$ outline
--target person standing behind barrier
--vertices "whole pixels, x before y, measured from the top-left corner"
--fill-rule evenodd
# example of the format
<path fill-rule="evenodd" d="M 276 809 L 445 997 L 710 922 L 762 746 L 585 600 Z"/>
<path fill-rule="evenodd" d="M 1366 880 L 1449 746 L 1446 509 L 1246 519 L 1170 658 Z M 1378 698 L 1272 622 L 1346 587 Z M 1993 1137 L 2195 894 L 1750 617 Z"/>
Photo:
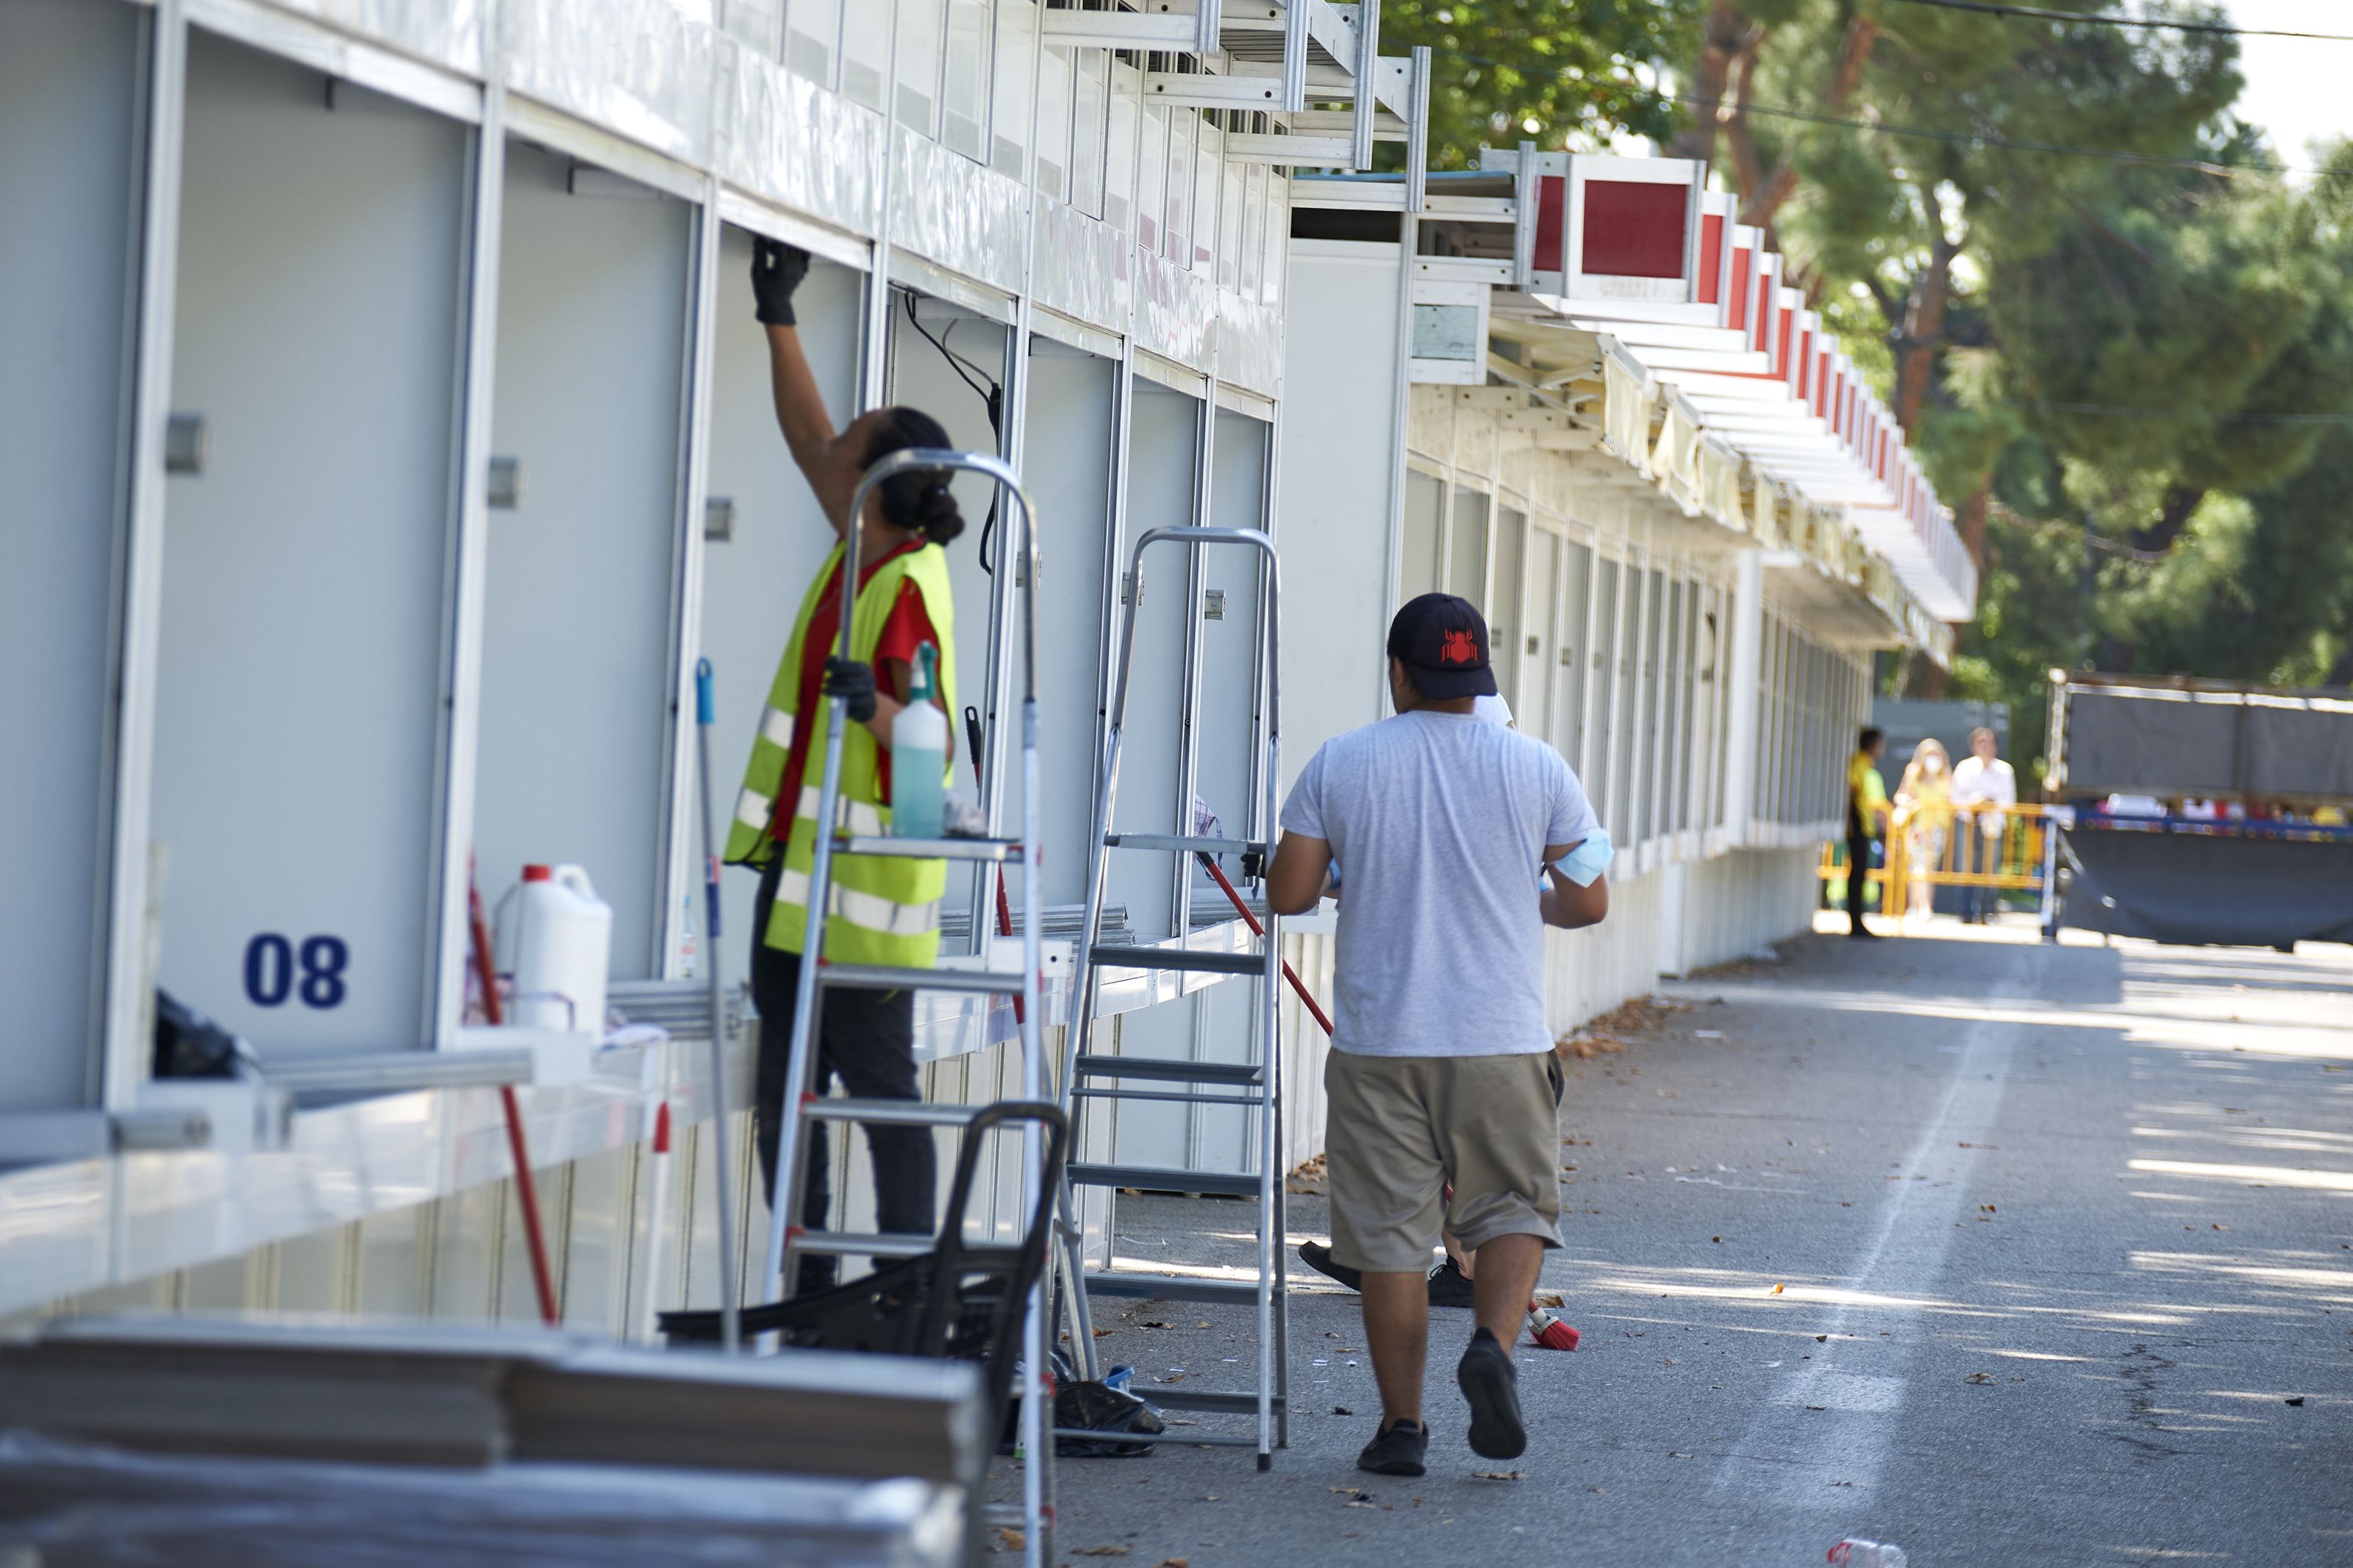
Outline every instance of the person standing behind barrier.
<path fill-rule="evenodd" d="M 916 470 L 887 479 L 870 494 L 860 525 L 860 581 L 851 602 L 851 659 L 839 658 L 843 547 L 839 542 L 803 596 L 756 735 L 723 859 L 762 869 L 754 921 L 753 987 L 761 1019 L 754 1131 L 771 1203 L 776 1202 L 780 1119 L 801 961 L 830 697 L 843 697 L 853 728 L 845 735 L 840 786 L 853 832 L 888 833 L 892 721 L 909 701 L 920 649 L 935 653 L 939 706 L 954 713 L 954 616 L 944 546 L 965 525 L 943 470 Z M 847 541 L 849 500 L 864 470 L 892 452 L 951 444 L 939 422 L 911 407 L 872 409 L 837 434 L 798 341 L 792 299 L 810 263 L 806 252 L 764 239 L 755 242 L 752 279 L 757 314 L 769 343 L 775 410 L 792 457 L 816 494 L 838 541 Z M 944 860 L 862 857 L 835 860 L 823 950 L 832 961 L 927 968 L 936 958 Z M 912 992 L 841 989 L 821 992 L 814 1091 L 823 1095 L 837 1076 L 857 1098 L 920 1100 L 913 1050 Z M 935 1148 L 930 1128 L 868 1126 L 881 1231 L 929 1236 L 936 1226 Z M 801 1224 L 824 1229 L 830 1204 L 825 1124 L 808 1122 Z M 803 1255 L 797 1280 L 802 1293 L 831 1286 L 837 1259 Z"/>
<path fill-rule="evenodd" d="M 1883 731 L 1869 725 L 1861 731 L 1856 752 L 1851 757 L 1847 772 L 1847 876 L 1846 906 L 1850 922 L 1849 937 L 1876 938 L 1866 923 L 1865 911 L 1872 849 L 1887 810 L 1885 787 L 1876 765 L 1885 748 Z"/>
<path fill-rule="evenodd" d="M 1961 868 L 1987 877 L 1999 872 L 2009 810 L 2018 805 L 2014 768 L 1998 756 L 1998 739 L 1989 728 L 1979 726 L 1970 732 L 1971 755 L 1954 766 L 1951 784 L 1951 803 L 1975 817 L 1978 832 L 1963 839 L 1977 847 L 1974 862 L 1965 854 Z M 2000 907 L 1999 890 L 1972 882 L 1962 889 L 1962 919 L 1967 922 L 1985 924 L 1990 911 Z"/>
<path fill-rule="evenodd" d="M 1545 1010 L 1545 926 L 1589 926 L 1607 914 L 1607 883 L 1581 860 L 1557 868 L 1599 826 L 1572 770 L 1551 746 L 1472 714 L 1477 698 L 1495 692 L 1485 623 L 1466 600 L 1432 593 L 1406 604 L 1388 630 L 1388 678 L 1396 716 L 1328 741 L 1303 769 L 1283 808 L 1267 900 L 1276 913 L 1303 913 L 1324 896 L 1335 854 L 1348 869 L 1336 938 L 1333 1048 L 1324 1067 L 1334 1258 L 1361 1272 L 1362 1308 L 1384 1415 L 1357 1464 L 1377 1474 L 1420 1476 L 1429 1437 L 1421 1412 L 1430 1250 L 1445 1228 L 1476 1255 L 1475 1332 L 1456 1370 L 1472 1413 L 1470 1445 L 1482 1457 L 1510 1458 L 1526 1445 L 1511 1356 L 1546 1247 L 1558 1246 L 1557 1104 L 1563 1083 Z M 1530 880 L 1549 867 L 1541 892 Z"/>
<path fill-rule="evenodd" d="M 1894 803 L 1905 820 L 1904 850 L 1906 856 L 1908 915 L 1915 912 L 1925 919 L 1933 912 L 1934 886 L 1929 878 L 1942 864 L 1952 815 L 1949 758 L 1942 743 L 1932 737 L 1920 742 L 1899 783 Z"/>

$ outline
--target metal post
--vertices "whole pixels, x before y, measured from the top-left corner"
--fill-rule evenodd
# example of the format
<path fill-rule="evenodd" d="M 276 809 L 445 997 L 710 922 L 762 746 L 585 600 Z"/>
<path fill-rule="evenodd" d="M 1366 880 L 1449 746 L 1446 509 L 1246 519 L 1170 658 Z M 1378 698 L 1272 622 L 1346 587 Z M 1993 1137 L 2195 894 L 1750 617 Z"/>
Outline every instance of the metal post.
<path fill-rule="evenodd" d="M 727 1088 L 727 1044 L 729 1039 L 722 939 L 721 844 L 718 837 L 720 789 L 711 758 L 711 738 L 715 721 L 712 666 L 707 658 L 698 660 L 694 679 L 702 814 L 702 847 L 705 868 L 704 966 L 711 1018 L 710 1063 L 722 1277 L 721 1304 L 723 1349 L 732 1355 L 741 1349 L 740 1306 L 742 1274 L 738 1260 L 737 1208 L 733 1194 L 734 1173 Z M 652 1223 L 659 1227 L 662 1217 L 657 1212 Z"/>

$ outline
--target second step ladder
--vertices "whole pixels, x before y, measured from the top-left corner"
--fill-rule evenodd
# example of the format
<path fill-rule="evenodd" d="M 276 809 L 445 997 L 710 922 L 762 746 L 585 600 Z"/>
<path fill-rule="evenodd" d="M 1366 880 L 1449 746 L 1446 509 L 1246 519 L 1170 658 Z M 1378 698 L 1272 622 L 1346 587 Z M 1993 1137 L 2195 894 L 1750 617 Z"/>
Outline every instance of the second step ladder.
<path fill-rule="evenodd" d="M 1276 923 L 1271 912 L 1254 949 L 1196 946 L 1187 900 L 1180 900 L 1176 933 L 1166 944 L 1105 944 L 1102 940 L 1109 855 L 1113 849 L 1174 855 L 1186 875 L 1196 858 L 1241 856 L 1246 873 L 1255 875 L 1269 852 L 1278 810 L 1278 562 L 1273 542 L 1260 530 L 1175 525 L 1148 531 L 1132 550 L 1128 577 L 1134 606 L 1126 616 L 1094 784 L 1084 921 L 1077 950 L 1061 1092 L 1073 1151 L 1080 1150 L 1087 1112 L 1103 1101 L 1237 1108 L 1249 1122 L 1253 1170 L 1165 1167 L 1074 1160 L 1066 1166 L 1061 1198 L 1064 1277 L 1073 1311 L 1072 1348 L 1082 1377 L 1096 1377 L 1091 1301 L 1099 1298 L 1158 1299 L 1250 1307 L 1257 1321 L 1256 1378 L 1247 1390 L 1152 1388 L 1152 1401 L 1173 1408 L 1256 1416 L 1250 1436 L 1188 1433 L 1181 1441 L 1254 1447 L 1260 1469 L 1271 1468 L 1272 1449 L 1287 1444 L 1287 1306 L 1283 1282 L 1285 1190 L 1281 1162 L 1282 1089 L 1277 1025 L 1281 960 Z M 1263 567 L 1250 719 L 1262 721 L 1259 753 L 1251 759 L 1252 808 L 1242 837 L 1115 832 L 1114 817 L 1147 551 L 1163 544 L 1256 551 Z M 1252 1279 L 1209 1279 L 1086 1265 L 1076 1191 L 1088 1187 L 1176 1192 L 1257 1201 Z M 1245 1061 L 1216 1062 L 1131 1057 L 1094 1049 L 1093 1029 L 1106 975 L 1167 973 L 1237 977 L 1252 985 L 1250 1038 Z M 1180 791 L 1180 825 L 1198 827 L 1191 801 Z"/>

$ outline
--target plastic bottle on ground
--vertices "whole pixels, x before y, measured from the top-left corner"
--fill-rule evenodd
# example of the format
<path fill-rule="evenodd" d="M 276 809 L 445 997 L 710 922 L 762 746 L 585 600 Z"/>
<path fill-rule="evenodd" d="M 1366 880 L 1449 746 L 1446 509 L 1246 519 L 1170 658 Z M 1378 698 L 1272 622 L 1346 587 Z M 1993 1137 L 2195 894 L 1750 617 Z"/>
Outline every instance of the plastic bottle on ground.
<path fill-rule="evenodd" d="M 1836 1568 L 1906 1568 L 1908 1557 L 1901 1547 L 1890 1542 L 1881 1542 L 1856 1537 L 1850 1537 L 1837 1542 L 1827 1552 L 1827 1561 Z"/>
<path fill-rule="evenodd" d="M 937 691 L 934 666 L 937 651 L 927 644 L 918 649 L 919 668 L 906 706 L 893 718 L 892 729 L 892 834 L 896 837 L 934 839 L 944 837 L 947 719 L 935 704 Z"/>

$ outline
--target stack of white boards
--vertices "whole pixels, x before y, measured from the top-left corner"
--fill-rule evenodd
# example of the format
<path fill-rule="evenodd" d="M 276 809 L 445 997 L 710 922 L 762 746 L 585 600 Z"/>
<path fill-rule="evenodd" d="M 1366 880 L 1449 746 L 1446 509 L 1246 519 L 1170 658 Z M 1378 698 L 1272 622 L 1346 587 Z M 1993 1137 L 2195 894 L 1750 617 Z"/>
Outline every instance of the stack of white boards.
<path fill-rule="evenodd" d="M 0 1563 L 8 1568 L 79 1568 L 167 1562 L 188 1568 L 474 1568 L 734 1563 L 840 1568 L 933 1568 L 966 1560 L 975 1534 L 973 1507 L 988 1452 L 977 1369 L 962 1363 L 799 1351 L 768 1358 L 664 1353 L 565 1332 L 324 1320 L 160 1318 L 58 1320 L 0 1345 Z"/>

